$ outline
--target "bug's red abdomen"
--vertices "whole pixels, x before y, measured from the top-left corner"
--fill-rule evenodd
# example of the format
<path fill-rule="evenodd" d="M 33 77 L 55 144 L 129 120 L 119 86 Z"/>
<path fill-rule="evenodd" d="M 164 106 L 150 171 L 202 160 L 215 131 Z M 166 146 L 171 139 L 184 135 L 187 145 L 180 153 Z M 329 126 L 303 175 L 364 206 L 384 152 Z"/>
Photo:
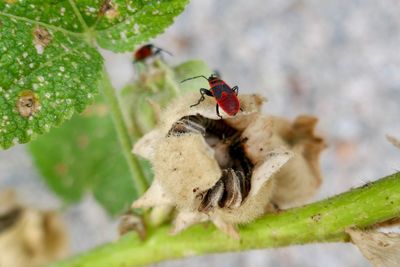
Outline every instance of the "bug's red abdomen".
<path fill-rule="evenodd" d="M 153 55 L 153 47 L 150 43 L 149 45 L 145 45 L 139 48 L 134 54 L 134 60 L 137 61 L 141 61 Z"/>
<path fill-rule="evenodd" d="M 228 94 L 224 92 L 223 91 L 222 96 L 217 102 L 221 109 L 225 111 L 228 115 L 233 116 L 240 110 L 240 104 L 236 94 Z"/>
<path fill-rule="evenodd" d="M 240 108 L 240 104 L 236 94 L 227 84 L 222 81 L 220 81 L 220 82 L 212 84 L 211 90 L 220 108 L 225 111 L 228 115 L 232 116 L 239 112 Z"/>

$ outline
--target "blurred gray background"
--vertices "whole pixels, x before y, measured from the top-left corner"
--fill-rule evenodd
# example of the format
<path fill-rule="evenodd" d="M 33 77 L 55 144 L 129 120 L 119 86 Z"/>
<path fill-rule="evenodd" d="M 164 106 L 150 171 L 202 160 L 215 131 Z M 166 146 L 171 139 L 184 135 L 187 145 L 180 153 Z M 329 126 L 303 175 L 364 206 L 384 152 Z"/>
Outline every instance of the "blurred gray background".
<path fill-rule="evenodd" d="M 394 172 L 400 169 L 400 152 L 386 141 L 385 133 L 400 137 L 400 52 L 400 0 L 342 0 L 330 1 L 308 0 L 254 0 L 250 1 L 230 0 L 192 0 L 186 10 L 164 34 L 152 42 L 173 53 L 174 57 L 165 58 L 170 64 L 177 64 L 188 59 L 197 58 L 205 60 L 212 68 L 220 71 L 224 79 L 231 85 L 239 85 L 241 93 L 261 93 L 269 99 L 264 109 L 266 113 L 294 118 L 298 114 L 312 114 L 319 117 L 318 131 L 327 138 L 328 147 L 322 156 L 322 168 L 325 180 L 315 200 L 336 194 Z M 261 250 L 235 254 L 226 254 L 195 258 L 158 264 L 157 266 L 256 266 L 292 267 L 337 266 L 360 267 L 371 266 L 353 246 L 341 244 L 320 244 L 268 250 Z M 39 208 L 58 208 L 63 205 L 43 184 L 22 144 L 5 151 L 0 151 L 0 188 L 15 188 L 21 199 Z M 89 194 L 82 203 L 64 210 L 70 234 L 73 254 L 102 243 L 116 238 L 116 222 L 107 216 Z M 103 51 L 115 86 L 120 88 L 132 79 L 134 74 L 130 54 L 114 54 Z"/>

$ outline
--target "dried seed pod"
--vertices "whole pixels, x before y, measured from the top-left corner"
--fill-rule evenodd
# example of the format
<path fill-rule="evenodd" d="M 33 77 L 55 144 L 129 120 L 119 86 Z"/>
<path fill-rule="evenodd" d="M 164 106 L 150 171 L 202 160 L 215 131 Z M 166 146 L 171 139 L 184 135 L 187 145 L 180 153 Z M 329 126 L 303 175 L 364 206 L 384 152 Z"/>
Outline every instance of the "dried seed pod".
<path fill-rule="evenodd" d="M 218 207 L 219 203 L 221 200 L 226 189 L 225 188 L 224 183 L 220 180 L 210 189 L 209 189 L 204 193 L 200 194 L 202 200 L 197 209 L 200 212 L 207 213 L 211 210 L 217 207 Z"/>
<path fill-rule="evenodd" d="M 234 209 L 239 207 L 242 202 L 242 195 L 243 191 L 241 189 L 241 182 L 239 178 L 241 172 L 239 171 L 235 172 L 232 168 L 228 168 L 223 171 L 223 173 L 222 177 L 220 181 L 224 184 L 224 186 L 226 189 L 223 196 L 220 201 L 219 206 L 220 208 L 225 207 L 230 209 Z"/>
<path fill-rule="evenodd" d="M 397 138 L 389 135 L 386 135 L 387 140 L 396 147 L 400 149 L 400 139 Z"/>
<path fill-rule="evenodd" d="M 67 239 L 64 225 L 62 223 L 58 214 L 51 211 L 40 211 L 27 208 L 17 202 L 15 195 L 12 191 L 5 191 L 0 193 L 0 266 L 5 267 L 38 267 L 65 256 L 67 252 Z"/>
<path fill-rule="evenodd" d="M 118 231 L 120 236 L 132 231 L 136 232 L 141 240 L 145 239 L 147 234 L 147 230 L 144 223 L 142 218 L 137 214 L 131 211 L 127 212 L 121 216 L 120 221 L 118 227 Z"/>
<path fill-rule="evenodd" d="M 395 267 L 399 266 L 400 258 L 400 234 L 396 233 L 387 233 L 379 232 L 375 230 L 368 231 L 364 231 L 356 229 L 349 229 L 345 231 L 350 235 L 352 241 L 360 250 L 367 259 L 376 267 Z"/>
<path fill-rule="evenodd" d="M 271 206 L 271 199 L 274 195 L 276 179 L 285 165 L 289 165 L 292 157 L 304 157 L 289 150 L 293 145 L 287 141 L 285 136 L 280 136 L 273 123 L 275 119 L 262 116 L 259 111 L 264 99 L 257 95 L 239 95 L 242 111 L 234 117 L 227 118 L 225 114 L 221 120 L 215 113 L 215 104 L 210 98 L 193 108 L 188 107 L 197 98 L 197 94 L 188 94 L 172 103 L 162 114 L 158 128 L 145 135 L 134 147 L 133 152 L 150 160 L 154 166 L 155 178 L 153 184 L 143 196 L 133 203 L 133 207 L 147 207 L 163 205 L 174 205 L 178 212 L 172 233 L 176 233 L 196 222 L 210 220 L 221 230 L 234 237 L 238 237 L 235 226 L 239 223 L 247 223 L 264 214 Z M 303 174 L 291 169 L 295 178 L 300 180 Z"/>
<path fill-rule="evenodd" d="M 8 190 L 7 190 L 0 193 L 0 203 L 3 205 L 0 205 L 0 234 L 2 233 L 1 232 L 5 231 L 14 225 L 19 219 L 22 213 L 22 209 L 18 203 L 16 201 L 16 197 L 14 191 Z"/>
<path fill-rule="evenodd" d="M 322 150 L 326 148 L 326 144 L 321 137 L 315 136 L 314 131 L 317 121 L 316 117 L 308 116 L 299 116 L 292 123 L 283 118 L 276 117 L 272 117 L 273 135 L 272 139 L 276 139 L 280 138 L 280 142 L 284 142 L 285 146 L 294 152 L 294 157 L 289 163 L 282 168 L 275 178 L 275 190 L 272 198 L 272 202 L 282 208 L 286 208 L 303 204 L 310 199 L 319 187 L 322 181 L 322 177 L 319 165 L 319 157 Z"/>

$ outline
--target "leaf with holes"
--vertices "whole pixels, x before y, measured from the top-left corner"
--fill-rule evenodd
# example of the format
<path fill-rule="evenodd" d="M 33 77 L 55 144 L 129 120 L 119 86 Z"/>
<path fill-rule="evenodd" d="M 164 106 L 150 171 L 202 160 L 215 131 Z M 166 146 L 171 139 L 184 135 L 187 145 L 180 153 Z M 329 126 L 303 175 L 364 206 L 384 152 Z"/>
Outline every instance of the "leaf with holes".
<path fill-rule="evenodd" d="M 73 116 L 71 120 L 65 123 L 59 128 L 55 129 L 45 136 L 40 137 L 29 144 L 29 149 L 38 168 L 50 188 L 67 203 L 72 203 L 80 200 L 86 192 L 91 192 L 103 207 L 111 214 L 116 214 L 129 207 L 130 203 L 137 197 L 127 164 L 121 151 L 114 128 L 109 109 L 100 98 L 96 103 L 90 106 L 80 115 Z"/>
<path fill-rule="evenodd" d="M 93 27 L 96 32 L 96 39 L 100 46 L 113 51 L 120 52 L 132 50 L 138 43 L 141 43 L 158 34 L 162 33 L 166 27 L 172 24 L 174 18 L 182 12 L 189 0 L 138 0 L 134 1 L 116 0 L 104 0 L 100 8 L 91 6 L 86 3 L 94 1 L 78 1 L 78 7 L 85 16 L 84 19 Z M 94 13 L 89 12 L 94 9 Z M 96 20 L 92 19 L 97 16 Z"/>
<path fill-rule="evenodd" d="M 0 6 L 0 148 L 7 148 L 17 143 L 25 143 L 31 140 L 33 136 L 47 132 L 53 127 L 70 118 L 75 111 L 81 112 L 90 102 L 96 92 L 103 65 L 103 59 L 95 47 L 96 41 L 103 47 L 115 51 L 128 51 L 138 44 L 162 32 L 184 8 L 188 0 L 140 1 L 102 0 L 84 0 L 80 1 L 68 0 L 61 1 L 47 0 L 2 0 Z"/>

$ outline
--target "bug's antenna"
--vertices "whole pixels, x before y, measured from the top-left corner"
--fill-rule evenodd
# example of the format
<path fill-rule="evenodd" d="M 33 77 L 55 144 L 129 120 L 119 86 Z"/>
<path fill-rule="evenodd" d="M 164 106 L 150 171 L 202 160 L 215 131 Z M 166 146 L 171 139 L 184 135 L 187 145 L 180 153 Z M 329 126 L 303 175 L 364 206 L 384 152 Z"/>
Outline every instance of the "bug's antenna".
<path fill-rule="evenodd" d="M 153 45 L 154 48 L 157 49 L 158 54 L 159 52 L 163 52 L 169 55 L 169 56 L 173 56 L 174 55 L 170 52 L 159 47 Z"/>
<path fill-rule="evenodd" d="M 180 82 L 182 83 L 186 81 L 198 78 L 203 78 L 207 80 L 208 82 L 208 80 L 204 75 L 201 75 L 197 76 L 185 79 Z"/>

